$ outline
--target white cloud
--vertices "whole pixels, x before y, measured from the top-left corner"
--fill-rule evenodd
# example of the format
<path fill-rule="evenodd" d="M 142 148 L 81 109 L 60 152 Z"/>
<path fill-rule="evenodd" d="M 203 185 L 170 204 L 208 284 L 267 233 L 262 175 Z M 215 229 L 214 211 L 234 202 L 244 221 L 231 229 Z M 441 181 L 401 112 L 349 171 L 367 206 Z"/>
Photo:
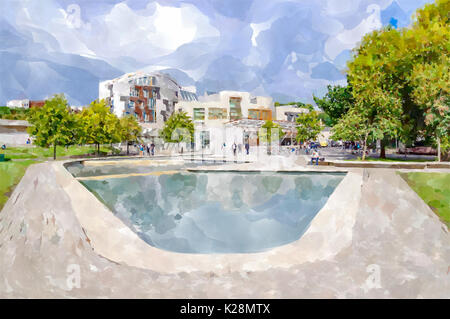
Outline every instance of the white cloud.
<path fill-rule="evenodd" d="M 373 4 L 368 6 L 366 11 L 371 14 L 367 18 L 362 21 L 359 25 L 352 29 L 348 30 L 347 29 L 341 32 L 335 36 L 329 38 L 325 44 L 325 52 L 328 57 L 333 61 L 342 51 L 346 50 L 353 49 L 362 38 L 366 34 L 374 30 L 381 28 L 382 26 L 380 14 L 380 6 Z"/>
<path fill-rule="evenodd" d="M 262 31 L 270 29 L 270 28 L 272 24 L 277 18 L 278 17 L 272 17 L 271 19 L 262 23 L 251 23 L 250 26 L 252 28 L 253 32 L 251 39 L 252 43 L 253 46 L 257 46 L 257 43 L 256 38 L 259 34 Z"/>

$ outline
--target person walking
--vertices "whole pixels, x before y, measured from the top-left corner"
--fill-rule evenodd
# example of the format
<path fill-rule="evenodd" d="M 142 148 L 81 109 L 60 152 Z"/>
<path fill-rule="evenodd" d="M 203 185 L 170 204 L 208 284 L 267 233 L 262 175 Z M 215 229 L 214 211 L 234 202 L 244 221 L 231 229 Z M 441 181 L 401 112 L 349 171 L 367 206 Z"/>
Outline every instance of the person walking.
<path fill-rule="evenodd" d="M 150 156 L 150 144 L 147 143 L 146 147 L 147 155 Z"/>
<path fill-rule="evenodd" d="M 233 143 L 232 148 L 234 156 L 236 156 L 237 147 L 236 143 Z"/>
<path fill-rule="evenodd" d="M 155 150 L 155 144 L 152 142 L 150 146 L 151 155 L 154 156 Z"/>
<path fill-rule="evenodd" d="M 249 155 L 249 149 L 250 147 L 248 142 L 245 144 L 246 154 Z"/>

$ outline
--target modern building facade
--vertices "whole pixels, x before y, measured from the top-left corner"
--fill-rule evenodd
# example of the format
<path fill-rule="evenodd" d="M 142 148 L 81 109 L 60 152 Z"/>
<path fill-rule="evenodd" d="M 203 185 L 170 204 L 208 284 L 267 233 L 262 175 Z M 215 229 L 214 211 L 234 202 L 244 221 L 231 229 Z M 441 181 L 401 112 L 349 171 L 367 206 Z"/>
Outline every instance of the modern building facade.
<path fill-rule="evenodd" d="M 295 122 L 296 118 L 300 115 L 299 114 L 305 113 L 309 113 L 309 110 L 305 108 L 301 108 L 289 105 L 284 105 L 286 106 L 277 106 L 276 109 L 276 120 L 281 121 Z"/>
<path fill-rule="evenodd" d="M 195 87 L 181 87 L 175 79 L 166 74 L 157 72 L 153 73 L 135 72 L 126 74 L 116 79 L 106 81 L 99 83 L 99 98 L 106 100 L 112 111 L 119 117 L 129 115 L 135 116 L 143 127 L 145 135 L 152 138 L 157 137 L 160 129 L 174 111 L 184 111 L 193 120 L 195 130 L 194 139 L 190 144 L 195 146 L 195 150 L 205 150 L 215 154 L 223 152 L 224 146 L 229 149 L 233 143 L 243 145 L 248 143 L 254 147 L 260 144 L 258 132 L 262 125 L 268 120 L 279 122 L 284 131 L 294 134 L 293 129 L 295 125 L 295 114 L 306 112 L 309 110 L 283 106 L 275 108 L 271 97 L 263 96 L 255 96 L 248 92 L 232 91 L 208 92 L 201 96 L 197 96 Z"/>
<path fill-rule="evenodd" d="M 258 121 L 273 120 L 274 107 L 272 97 L 254 96 L 247 92 L 233 91 L 222 91 L 217 93 L 206 93 L 202 96 L 199 96 L 197 100 L 193 100 L 189 101 L 185 99 L 179 102 L 176 107 L 176 111 L 184 111 L 192 118 L 195 126 L 194 142 L 197 150 L 206 148 L 215 153 L 223 149 L 223 144 L 229 145 L 230 135 L 234 134 L 233 126 L 227 126 L 228 123 L 237 122 L 243 120 Z M 240 141 L 244 138 L 240 129 L 236 129 Z"/>
<path fill-rule="evenodd" d="M 135 116 L 141 124 L 147 131 L 151 131 L 153 136 L 157 136 L 157 130 L 162 128 L 165 121 L 168 119 L 175 109 L 176 104 L 181 100 L 197 100 L 196 95 L 184 90 L 171 76 L 163 73 L 132 72 L 112 80 L 100 82 L 99 87 L 99 99 L 105 99 L 113 112 L 120 117 L 127 115 Z"/>

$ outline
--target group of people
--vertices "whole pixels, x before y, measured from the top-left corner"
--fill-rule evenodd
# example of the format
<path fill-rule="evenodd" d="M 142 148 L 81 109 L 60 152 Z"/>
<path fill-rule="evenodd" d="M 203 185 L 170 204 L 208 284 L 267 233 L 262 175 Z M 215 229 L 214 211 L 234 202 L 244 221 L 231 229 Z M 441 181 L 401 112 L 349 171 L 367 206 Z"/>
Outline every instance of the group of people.
<path fill-rule="evenodd" d="M 233 155 L 236 156 L 237 154 L 237 152 L 242 153 L 242 144 L 236 144 L 236 142 L 235 141 L 232 145 L 232 147 Z M 246 150 L 246 154 L 249 155 L 250 147 L 249 143 L 248 142 L 244 144 L 245 150 Z M 226 145 L 227 144 L 223 143 L 222 149 L 225 150 L 226 146 Z"/>
<path fill-rule="evenodd" d="M 150 144 L 146 144 L 148 145 L 142 144 L 136 146 L 139 148 L 140 156 L 144 156 L 145 152 L 146 152 L 148 156 L 154 156 L 155 154 L 155 145 L 153 142 Z"/>

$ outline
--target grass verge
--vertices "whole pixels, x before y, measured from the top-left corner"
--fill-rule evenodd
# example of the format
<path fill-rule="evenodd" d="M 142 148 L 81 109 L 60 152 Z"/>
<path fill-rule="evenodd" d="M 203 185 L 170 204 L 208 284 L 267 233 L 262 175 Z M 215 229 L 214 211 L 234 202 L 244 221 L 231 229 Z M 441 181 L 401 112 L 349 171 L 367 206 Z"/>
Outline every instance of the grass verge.
<path fill-rule="evenodd" d="M 408 173 L 398 173 L 418 195 L 423 199 L 448 227 L 450 230 L 450 173 L 435 173 L 413 172 Z"/>
<path fill-rule="evenodd" d="M 7 201 L 14 188 L 19 182 L 24 174 L 29 165 L 33 164 L 38 162 L 34 160 L 26 160 L 22 161 L 15 161 L 1 162 L 0 165 L 0 211 Z"/>
<path fill-rule="evenodd" d="M 0 212 L 7 201 L 14 188 L 20 181 L 29 165 L 53 158 L 53 148 L 48 148 L 50 149 L 34 146 L 30 146 L 26 147 L 9 147 L 5 150 L 0 150 L 0 154 L 5 154 L 5 161 L 0 162 Z M 95 146 L 79 146 L 76 145 L 67 147 L 57 146 L 57 157 L 95 154 L 96 150 Z M 105 154 L 111 152 L 111 148 L 108 146 L 101 146 L 100 151 Z"/>

